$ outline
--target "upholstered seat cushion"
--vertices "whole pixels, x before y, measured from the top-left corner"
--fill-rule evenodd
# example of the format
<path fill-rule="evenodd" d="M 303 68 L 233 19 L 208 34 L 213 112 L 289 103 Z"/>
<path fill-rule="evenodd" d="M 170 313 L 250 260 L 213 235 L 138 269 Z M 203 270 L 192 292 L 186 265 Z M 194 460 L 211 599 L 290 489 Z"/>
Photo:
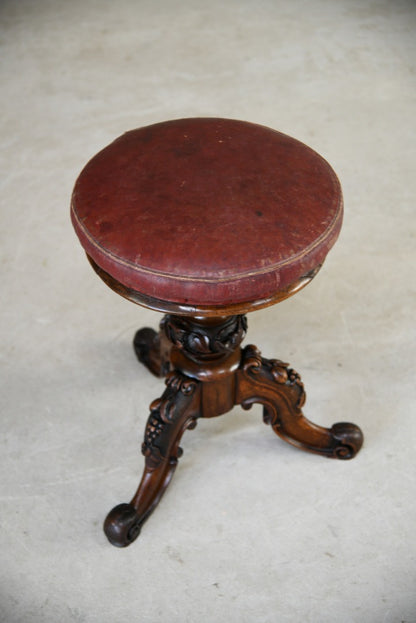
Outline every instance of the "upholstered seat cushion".
<path fill-rule="evenodd" d="M 83 247 L 96 264 L 122 284 L 147 296 L 178 303 L 219 306 L 269 297 L 321 264 L 339 234 L 342 218 L 342 196 L 338 180 L 328 163 L 310 148 L 288 136 L 265 127 L 241 121 L 212 118 L 193 118 L 165 122 L 127 132 L 91 159 L 81 173 L 74 188 L 71 211 L 74 226 Z"/>

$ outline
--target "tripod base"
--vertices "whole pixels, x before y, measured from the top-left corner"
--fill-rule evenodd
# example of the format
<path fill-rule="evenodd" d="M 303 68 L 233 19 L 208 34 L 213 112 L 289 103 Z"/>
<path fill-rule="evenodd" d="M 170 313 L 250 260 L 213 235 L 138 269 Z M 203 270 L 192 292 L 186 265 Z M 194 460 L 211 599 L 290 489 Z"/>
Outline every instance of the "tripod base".
<path fill-rule="evenodd" d="M 110 542 L 117 547 L 127 546 L 138 537 L 143 524 L 157 505 L 170 482 L 182 452 L 179 444 L 185 430 L 195 428 L 198 417 L 214 417 L 230 411 L 237 404 L 248 410 L 255 403 L 263 404 L 263 418 L 281 438 L 299 448 L 331 458 L 352 459 L 364 443 L 362 432 L 356 425 L 344 422 L 335 424 L 329 429 L 314 424 L 303 415 L 302 410 L 306 396 L 300 376 L 285 363 L 276 359 L 264 359 L 257 347 L 250 345 L 241 350 L 240 344 L 246 332 L 247 324 L 245 316 L 210 318 L 196 318 L 168 315 L 162 320 L 160 333 L 147 328 L 137 331 L 134 341 L 134 348 L 138 358 L 154 375 L 166 377 L 166 388 L 162 396 L 151 404 L 142 447 L 145 465 L 140 485 L 130 503 L 117 505 L 108 515 L 104 524 L 104 530 Z"/>

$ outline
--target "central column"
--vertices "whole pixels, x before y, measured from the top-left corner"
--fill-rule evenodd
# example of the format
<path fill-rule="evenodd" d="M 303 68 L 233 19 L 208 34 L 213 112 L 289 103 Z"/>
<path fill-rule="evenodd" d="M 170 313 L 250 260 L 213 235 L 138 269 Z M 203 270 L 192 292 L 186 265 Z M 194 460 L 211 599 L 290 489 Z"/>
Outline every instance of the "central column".
<path fill-rule="evenodd" d="M 241 360 L 241 352 L 240 345 L 246 333 L 247 327 L 247 318 L 243 315 L 216 317 L 193 317 L 173 315 L 166 315 L 161 324 L 161 329 L 172 344 L 172 348 L 170 357 L 173 368 L 192 378 L 202 381 L 202 417 L 214 417 L 230 411 L 235 406 L 235 372 L 238 368 Z"/>

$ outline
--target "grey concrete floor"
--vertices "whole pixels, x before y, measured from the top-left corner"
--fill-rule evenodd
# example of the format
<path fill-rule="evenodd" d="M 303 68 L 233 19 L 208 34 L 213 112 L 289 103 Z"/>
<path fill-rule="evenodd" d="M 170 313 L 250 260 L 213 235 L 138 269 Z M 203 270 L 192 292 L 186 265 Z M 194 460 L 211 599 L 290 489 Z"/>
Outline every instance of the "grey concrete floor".
<path fill-rule="evenodd" d="M 415 117 L 416 3 L 399 0 L 264 0 L 196 1 L 3 0 L 0 7 L 1 39 L 1 339 L 0 622 L 143 622 L 412 623 L 416 622 L 415 313 Z M 261 421 L 260 407 L 203 422 L 183 439 L 184 454 L 167 495 L 132 547 L 120 551 L 108 545 L 100 525 L 111 506 L 131 498 L 143 467 L 139 448 L 150 402 L 161 393 L 163 384 L 137 365 L 131 347 L 132 334 L 140 325 L 158 325 L 159 315 L 126 302 L 104 286 L 88 266 L 69 221 L 69 200 L 74 180 L 87 159 L 124 131 L 158 121 L 185 116 L 220 116 L 249 120 L 276 128 L 309 144 L 332 164 L 343 184 L 346 210 L 343 232 L 320 274 L 310 286 L 288 301 L 249 316 L 249 342 L 258 344 L 266 355 L 288 360 L 302 374 L 308 397 L 304 414 L 322 426 L 347 419 L 361 425 L 366 437 L 364 449 L 352 462 L 335 462 L 301 452 L 280 441 Z"/>

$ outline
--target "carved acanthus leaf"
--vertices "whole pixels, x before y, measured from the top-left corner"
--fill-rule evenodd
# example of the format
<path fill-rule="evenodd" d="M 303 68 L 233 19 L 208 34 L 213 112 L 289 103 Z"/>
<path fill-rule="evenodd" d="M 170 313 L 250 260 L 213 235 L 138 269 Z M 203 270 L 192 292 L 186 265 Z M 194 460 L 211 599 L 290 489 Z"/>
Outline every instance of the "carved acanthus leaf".
<path fill-rule="evenodd" d="M 224 321 L 211 324 L 203 324 L 192 318 L 172 315 L 166 315 L 163 321 L 162 327 L 168 338 L 175 346 L 183 351 L 187 356 L 195 361 L 202 361 L 218 359 L 231 353 L 239 346 L 245 335 L 247 327 L 247 321 L 245 316 L 239 315 L 229 317 Z"/>

